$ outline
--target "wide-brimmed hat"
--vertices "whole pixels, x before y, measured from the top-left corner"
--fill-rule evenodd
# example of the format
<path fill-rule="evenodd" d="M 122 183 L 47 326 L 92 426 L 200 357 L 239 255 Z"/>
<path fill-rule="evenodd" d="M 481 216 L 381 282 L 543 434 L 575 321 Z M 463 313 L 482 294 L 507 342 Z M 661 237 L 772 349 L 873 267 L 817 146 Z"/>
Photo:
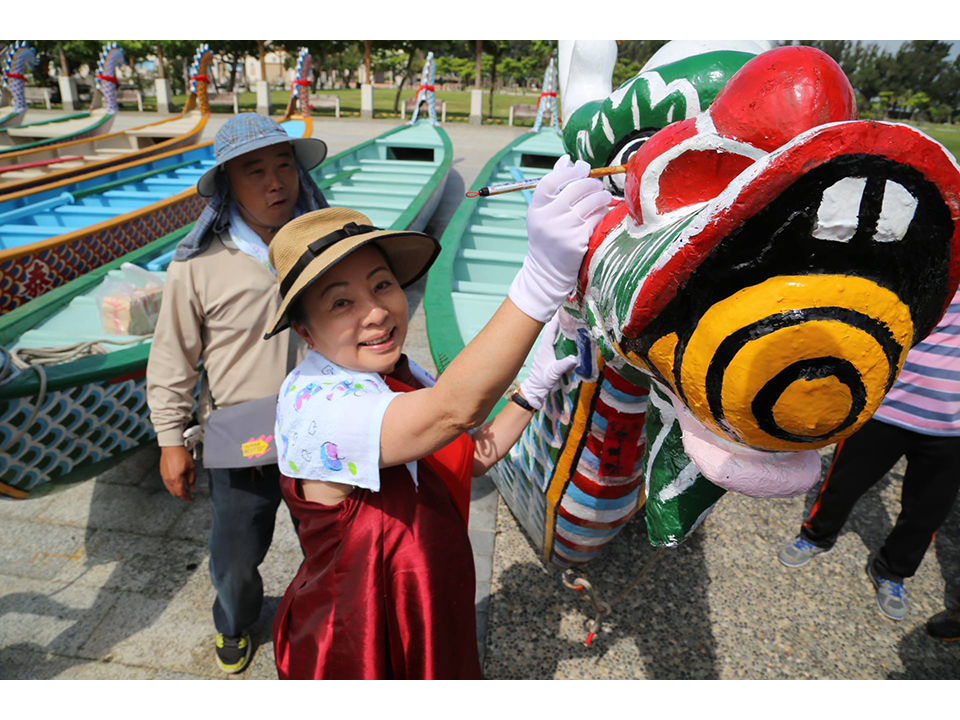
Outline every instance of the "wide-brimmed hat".
<path fill-rule="evenodd" d="M 204 197 L 213 197 L 216 187 L 216 175 L 228 161 L 245 154 L 274 144 L 288 143 L 293 146 L 297 161 L 305 170 L 309 171 L 321 163 L 326 158 L 327 146 L 322 140 L 315 138 L 292 138 L 285 132 L 280 124 L 268 117 L 254 113 L 243 113 L 232 118 L 222 126 L 215 136 L 214 143 L 215 165 L 202 175 L 197 184 L 198 194 Z"/>
<path fill-rule="evenodd" d="M 282 302 L 265 338 L 269 338 L 289 326 L 288 308 L 316 280 L 327 270 L 355 250 L 370 243 L 375 243 L 385 255 L 401 287 L 407 287 L 425 274 L 440 252 L 440 244 L 435 238 L 420 232 L 401 230 L 387 230 L 374 227 L 365 215 L 347 208 L 324 208 L 300 216 L 290 221 L 279 230 L 269 245 L 270 262 L 276 271 Z"/>

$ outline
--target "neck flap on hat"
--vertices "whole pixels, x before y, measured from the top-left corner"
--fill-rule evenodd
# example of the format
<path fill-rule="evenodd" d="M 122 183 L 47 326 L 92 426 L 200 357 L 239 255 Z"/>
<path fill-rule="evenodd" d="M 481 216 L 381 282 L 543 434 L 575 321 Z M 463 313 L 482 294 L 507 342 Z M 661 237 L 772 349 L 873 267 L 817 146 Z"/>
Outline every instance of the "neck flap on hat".
<path fill-rule="evenodd" d="M 230 220 L 228 194 L 228 183 L 223 173 L 218 173 L 215 194 L 209 198 L 207 206 L 202 212 L 191 231 L 178 244 L 172 260 L 177 261 L 188 260 L 202 253 L 208 246 L 213 236 L 223 231 L 228 225 Z M 322 192 L 308 172 L 297 162 L 300 186 L 298 199 L 291 219 L 308 212 L 329 207 L 329 203 L 325 199 Z"/>

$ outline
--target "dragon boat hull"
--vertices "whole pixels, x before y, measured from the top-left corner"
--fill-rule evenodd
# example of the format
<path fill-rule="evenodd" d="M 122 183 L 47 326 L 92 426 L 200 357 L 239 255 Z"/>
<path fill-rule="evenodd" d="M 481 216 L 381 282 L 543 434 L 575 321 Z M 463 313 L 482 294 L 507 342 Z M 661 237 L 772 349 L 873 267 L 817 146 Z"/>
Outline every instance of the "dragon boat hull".
<path fill-rule="evenodd" d="M 441 238 L 441 253 L 428 275 L 424 299 L 429 344 L 436 365 L 440 373 L 490 319 L 504 299 L 526 253 L 526 214 L 530 190 L 492 196 L 463 199 Z M 544 176 L 564 152 L 560 135 L 547 126 L 538 132 L 521 135 L 496 154 L 481 170 L 471 189 L 475 191 L 492 184 Z M 521 380 L 525 375 L 533 354 L 532 350 L 521 372 Z"/>
<path fill-rule="evenodd" d="M 108 113 L 102 108 L 85 113 L 73 114 L 61 118 L 23 125 L 0 128 L 0 158 L 9 153 L 18 152 L 46 145 L 82 139 L 109 132 L 116 117 L 115 113 Z"/>
<path fill-rule="evenodd" d="M 32 299 L 186 224 L 196 218 L 205 206 L 205 201 L 197 195 L 195 185 L 198 177 L 214 163 L 212 143 L 208 142 L 182 150 L 175 150 L 153 157 L 52 184 L 38 190 L 15 193 L 0 203 L 0 315 Z M 312 130 L 312 122 L 295 119 L 284 127 L 300 136 Z M 72 230 L 55 235 L 58 227 Z"/>
<path fill-rule="evenodd" d="M 23 124 L 26 115 L 26 111 L 17 111 L 11 106 L 0 107 L 0 128 L 4 128 L 17 125 Z"/>
<path fill-rule="evenodd" d="M 0 156 L 0 194 L 13 193 L 126 163 L 197 143 L 209 117 L 197 111 L 161 120 L 124 131 L 41 146 L 19 152 L 15 151 Z"/>
<path fill-rule="evenodd" d="M 0 386 L 0 492 L 19 495 L 41 484 L 90 468 L 108 465 L 121 454 L 155 438 L 146 403 L 145 372 L 150 339 L 139 344 L 118 349 L 104 355 L 82 358 L 47 367 L 43 394 L 38 373 L 27 369 Z M 452 148 L 447 134 L 438 128 L 397 128 L 329 158 L 312 173 L 333 205 L 357 207 L 382 227 L 393 229 L 423 229 L 439 200 L 452 162 Z M 165 271 L 177 243 L 190 231 L 191 223 L 50 291 L 0 318 L 0 346 L 8 348 L 60 345 L 97 338 L 95 295 L 100 284 L 124 262 L 133 262 L 154 271 Z M 367 207 L 359 200 L 378 197 L 406 199 L 382 209 Z M 36 406 L 36 417 L 25 427 Z M 420 159 L 397 159 L 398 154 Z"/>
<path fill-rule="evenodd" d="M 565 376 L 545 400 L 544 407 L 505 458 L 492 468 L 490 474 L 502 498 L 545 561 L 563 567 L 581 564 L 594 556 L 622 527 L 644 503 L 644 488 L 639 478 L 620 484 L 608 482 L 607 475 L 634 475 L 640 455 L 627 451 L 642 429 L 647 400 L 646 381 L 628 382 L 612 371 L 603 371 L 594 383 L 577 383 L 573 374 Z M 428 278 L 424 301 L 429 342 L 435 362 L 441 371 L 487 322 L 504 299 L 526 253 L 526 200 L 518 193 L 464 200 L 441 239 L 442 251 Z M 473 191 L 492 183 L 542 175 L 564 151 L 559 135 L 547 128 L 536 135 L 519 137 L 489 162 L 473 185 Z M 578 345 L 565 334 L 558 342 L 564 354 L 578 354 Z M 524 378 L 533 355 L 532 350 L 519 377 Z M 586 433 L 590 434 L 582 451 L 577 452 Z M 564 472 L 552 472 L 553 467 L 564 467 Z"/>

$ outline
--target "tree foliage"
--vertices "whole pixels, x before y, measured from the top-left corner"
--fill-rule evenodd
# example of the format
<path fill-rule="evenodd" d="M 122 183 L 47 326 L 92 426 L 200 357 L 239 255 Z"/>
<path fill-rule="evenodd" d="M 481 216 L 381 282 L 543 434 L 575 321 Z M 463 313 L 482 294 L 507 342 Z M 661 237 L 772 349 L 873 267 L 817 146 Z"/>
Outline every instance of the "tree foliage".
<path fill-rule="evenodd" d="M 829 54 L 840 66 L 850 80 L 856 94 L 860 113 L 864 117 L 907 119 L 930 119 L 949 122 L 960 107 L 960 55 L 950 60 L 951 43 L 937 40 L 918 40 L 905 42 L 894 52 L 887 51 L 872 43 L 868 44 L 861 41 L 835 40 L 831 41 L 789 41 L 788 44 L 800 44 L 814 46 Z"/>

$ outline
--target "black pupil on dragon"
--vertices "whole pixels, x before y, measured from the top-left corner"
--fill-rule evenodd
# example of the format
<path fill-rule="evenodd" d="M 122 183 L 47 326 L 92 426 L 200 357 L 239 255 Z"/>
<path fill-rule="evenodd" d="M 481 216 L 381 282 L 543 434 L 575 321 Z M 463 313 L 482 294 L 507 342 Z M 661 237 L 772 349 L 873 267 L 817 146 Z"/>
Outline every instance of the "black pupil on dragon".
<path fill-rule="evenodd" d="M 625 165 L 647 140 L 657 132 L 655 128 L 647 128 L 631 134 L 621 140 L 611 153 L 609 157 L 608 166 Z M 609 176 L 608 189 L 618 196 L 623 196 L 625 176 L 624 174 Z"/>

